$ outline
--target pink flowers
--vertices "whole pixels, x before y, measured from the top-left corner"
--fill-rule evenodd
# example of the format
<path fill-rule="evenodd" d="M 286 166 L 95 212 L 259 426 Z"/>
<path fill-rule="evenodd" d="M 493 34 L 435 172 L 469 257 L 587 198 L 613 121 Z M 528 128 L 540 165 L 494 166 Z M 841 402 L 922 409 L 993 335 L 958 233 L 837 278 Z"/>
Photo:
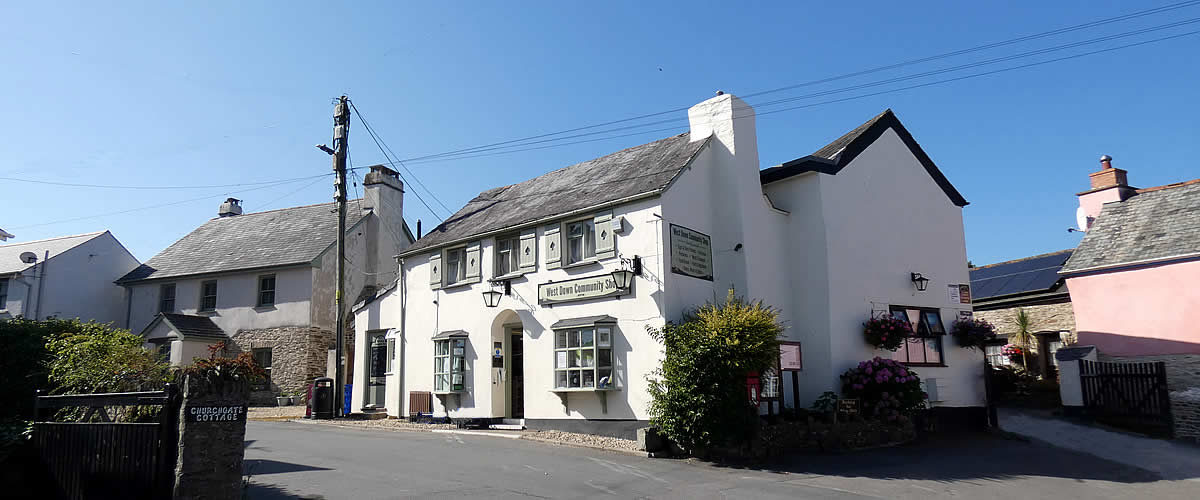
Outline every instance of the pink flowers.
<path fill-rule="evenodd" d="M 871 415 L 890 422 L 907 421 L 905 415 L 913 411 L 924 407 L 927 396 L 922 391 L 919 377 L 900 363 L 894 360 L 877 357 L 859 363 L 841 376 L 843 382 L 842 397 L 860 399 L 864 415 Z"/>
<path fill-rule="evenodd" d="M 864 338 L 870 344 L 878 348 L 893 351 L 899 348 L 905 336 L 911 334 L 912 326 L 906 321 L 887 314 L 869 319 L 864 325 Z"/>

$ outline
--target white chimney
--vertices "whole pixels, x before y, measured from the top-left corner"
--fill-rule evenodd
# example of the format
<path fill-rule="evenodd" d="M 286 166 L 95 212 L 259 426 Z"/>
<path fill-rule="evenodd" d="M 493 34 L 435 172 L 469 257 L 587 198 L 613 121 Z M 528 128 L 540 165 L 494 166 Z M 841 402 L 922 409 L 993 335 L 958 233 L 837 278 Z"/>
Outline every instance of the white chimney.
<path fill-rule="evenodd" d="M 243 211 L 240 205 L 241 200 L 233 198 L 227 198 L 227 200 L 220 205 L 218 213 L 219 217 L 227 217 L 241 215 Z"/>

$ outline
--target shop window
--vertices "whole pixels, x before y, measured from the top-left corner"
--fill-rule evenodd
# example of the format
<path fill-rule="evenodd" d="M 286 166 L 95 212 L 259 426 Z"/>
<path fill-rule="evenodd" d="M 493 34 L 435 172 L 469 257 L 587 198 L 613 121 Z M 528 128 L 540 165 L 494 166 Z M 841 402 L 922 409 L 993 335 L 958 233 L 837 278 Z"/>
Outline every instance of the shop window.
<path fill-rule="evenodd" d="M 893 353 L 893 359 L 909 365 L 931 365 L 944 366 L 943 347 L 943 339 L 946 332 L 938 309 L 893 306 L 890 310 L 892 316 L 909 322 L 913 327 L 913 333 L 902 343 L 900 348 Z"/>
<path fill-rule="evenodd" d="M 590 327 L 555 330 L 555 346 L 554 369 L 556 389 L 609 389 L 614 386 L 612 345 L 614 328 L 608 325 L 595 325 Z"/>
<path fill-rule="evenodd" d="M 160 286 L 160 301 L 159 312 L 168 313 L 172 313 L 175 311 L 176 299 L 176 285 L 172 283 L 173 284 L 165 284 Z"/>
<path fill-rule="evenodd" d="M 465 390 L 464 380 L 465 370 L 465 355 L 467 339 L 465 335 L 451 334 L 452 335 L 439 334 L 434 340 L 434 392 L 460 392 Z"/>

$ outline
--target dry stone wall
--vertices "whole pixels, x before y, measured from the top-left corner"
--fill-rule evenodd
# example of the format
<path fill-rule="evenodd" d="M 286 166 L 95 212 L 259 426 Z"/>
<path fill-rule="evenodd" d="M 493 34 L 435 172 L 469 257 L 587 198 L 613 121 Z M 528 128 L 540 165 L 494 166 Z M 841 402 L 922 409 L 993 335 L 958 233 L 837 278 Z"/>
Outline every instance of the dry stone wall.
<path fill-rule="evenodd" d="M 1175 438 L 1200 443 L 1200 387 L 1195 387 L 1185 391 L 1177 391 L 1170 394 L 1175 427 Z"/>

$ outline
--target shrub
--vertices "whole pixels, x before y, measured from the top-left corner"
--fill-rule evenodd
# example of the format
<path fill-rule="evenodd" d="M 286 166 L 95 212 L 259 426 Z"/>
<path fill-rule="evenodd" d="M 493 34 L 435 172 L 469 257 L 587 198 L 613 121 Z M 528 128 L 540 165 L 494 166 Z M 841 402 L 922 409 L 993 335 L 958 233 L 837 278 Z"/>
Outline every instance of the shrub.
<path fill-rule="evenodd" d="M 868 343 L 878 348 L 890 351 L 896 351 L 902 344 L 906 336 L 911 335 L 913 326 L 908 322 L 888 314 L 884 314 L 870 319 L 864 325 L 864 337 Z"/>
<path fill-rule="evenodd" d="M 209 347 L 210 356 L 206 359 L 196 358 L 192 364 L 179 368 L 175 373 L 176 379 L 181 381 L 184 375 L 197 377 L 213 384 L 222 384 L 229 382 L 245 384 L 246 388 L 264 379 L 266 375 L 265 370 L 258 365 L 251 353 L 243 352 L 233 359 L 221 355 L 226 352 L 225 342 L 220 342 Z"/>
<path fill-rule="evenodd" d="M 927 395 L 922 390 L 919 377 L 901 364 L 893 360 L 876 357 L 861 363 L 840 376 L 843 383 L 842 393 L 845 398 L 859 398 L 863 417 L 884 419 L 888 421 L 907 421 L 906 417 L 916 411 L 924 408 Z"/>
<path fill-rule="evenodd" d="M 981 349 L 996 338 L 996 329 L 992 324 L 983 319 L 975 319 L 956 320 L 952 325 L 951 334 L 961 347 L 973 349 Z"/>
<path fill-rule="evenodd" d="M 73 394 L 159 390 L 168 380 L 169 370 L 168 364 L 160 360 L 156 354 L 142 347 L 144 339 L 123 329 L 114 329 L 107 325 L 91 322 L 79 324 L 79 329 L 57 333 L 46 345 L 51 357 L 48 365 L 50 382 L 55 386 L 52 392 L 59 394 Z"/>
<path fill-rule="evenodd" d="M 651 423 L 671 439 L 686 449 L 695 450 L 723 445 L 736 438 L 745 438 L 754 428 L 757 410 L 748 400 L 745 377 L 752 372 L 761 372 L 776 364 L 779 354 L 778 336 L 783 332 L 777 318 L 777 311 L 759 302 L 749 302 L 734 296 L 732 290 L 724 304 L 718 305 L 710 303 L 687 315 L 681 324 L 665 324 L 661 329 L 647 328 L 652 337 L 664 344 L 665 354 L 661 367 L 648 378 L 652 401 L 649 410 Z"/>
<path fill-rule="evenodd" d="M 41 321 L 36 321 L 20 318 L 0 321 L 0 364 L 0 388 L 0 417 L 21 417 L 28 418 L 32 416 L 34 391 L 38 389 L 49 389 L 48 375 L 46 365 L 51 357 L 45 345 L 57 332 L 78 331 L 83 324 L 76 320 L 69 321 L 52 319 Z"/>

